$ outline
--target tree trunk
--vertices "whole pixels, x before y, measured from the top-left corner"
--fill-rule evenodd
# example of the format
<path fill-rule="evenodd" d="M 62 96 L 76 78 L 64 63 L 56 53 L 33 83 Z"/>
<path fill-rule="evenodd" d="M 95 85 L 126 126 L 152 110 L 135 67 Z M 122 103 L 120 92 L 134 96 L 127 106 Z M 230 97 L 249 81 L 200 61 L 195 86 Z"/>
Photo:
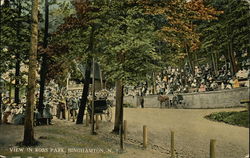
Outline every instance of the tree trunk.
<path fill-rule="evenodd" d="M 115 117 L 115 122 L 113 132 L 118 134 L 119 132 L 119 126 L 123 124 L 123 84 L 121 80 L 117 80 L 119 81 L 116 81 L 116 102 Z"/>
<path fill-rule="evenodd" d="M 36 82 L 36 78 L 37 58 L 37 54 L 38 34 L 38 0 L 33 0 L 32 9 L 32 18 L 31 35 L 31 39 L 29 55 L 29 61 L 28 80 L 27 100 L 24 128 L 24 134 L 23 145 L 30 146 L 35 144 L 34 133 L 33 121 L 34 119 L 34 110 L 35 98 Z"/>
<path fill-rule="evenodd" d="M 15 93 L 14 100 L 16 104 L 19 104 L 20 100 L 20 94 L 19 96 L 20 87 L 19 89 L 20 83 L 20 65 L 21 61 L 20 56 L 20 52 L 18 48 L 16 48 L 16 58 L 15 73 Z M 17 27 L 16 34 L 17 32 L 17 37 L 18 41 L 21 41 L 20 34 L 20 22 L 18 22 Z M 21 4 L 20 0 L 18 0 L 18 15 L 19 19 L 21 16 L 21 12 L 22 8 L 21 9 Z"/>
<path fill-rule="evenodd" d="M 15 93 L 14 99 L 14 101 L 17 105 L 20 101 L 19 93 L 20 89 L 19 87 L 20 85 L 20 56 L 18 52 L 16 55 L 16 59 L 15 74 L 15 91 L 14 95 Z"/>
<path fill-rule="evenodd" d="M 101 68 L 100 64 L 99 66 L 99 73 L 100 77 L 101 89 L 103 89 L 104 88 L 103 83 L 103 78 Z"/>
<path fill-rule="evenodd" d="M 12 81 L 10 77 L 9 88 L 9 103 L 11 103 L 12 97 L 11 93 L 12 89 Z"/>
<path fill-rule="evenodd" d="M 0 88 L 0 124 L 2 124 L 2 92 Z M 1 77 L 1 75 L 0 76 Z M 1 88 L 1 87 L 0 87 Z"/>
<path fill-rule="evenodd" d="M 232 40 L 230 40 L 229 45 L 229 53 L 231 64 L 232 69 L 232 73 L 233 75 L 237 73 L 238 69 L 237 68 L 236 60 L 234 54 L 232 46 Z"/>
<path fill-rule="evenodd" d="M 92 63 L 92 105 L 90 106 L 92 106 L 91 110 L 92 108 L 91 113 L 91 124 L 92 122 L 91 127 L 91 134 L 94 135 L 96 134 L 94 127 L 95 125 L 94 116 L 95 112 L 94 114 L 95 109 L 94 111 L 95 107 L 94 103 L 95 99 L 95 60 L 93 56 Z"/>
<path fill-rule="evenodd" d="M 153 85 L 152 94 L 155 95 L 156 93 L 156 79 L 154 71 L 152 74 L 153 81 Z"/>
<path fill-rule="evenodd" d="M 88 58 L 87 61 L 85 74 L 84 83 L 83 89 L 82 96 L 80 103 L 79 112 L 77 118 L 76 124 L 83 124 L 83 120 L 86 106 L 87 100 L 88 95 L 89 91 L 90 78 L 91 70 L 91 58 Z"/>
<path fill-rule="evenodd" d="M 40 85 L 39 102 L 38 107 L 37 107 L 40 114 L 42 115 L 43 113 L 44 104 L 43 103 L 44 99 L 45 85 L 46 81 L 47 67 L 47 58 L 48 58 L 46 54 L 43 54 L 42 57 L 42 61 L 40 75 Z M 48 34 L 49 18 L 49 7 L 48 0 L 45 0 L 45 30 L 44 37 L 43 48 L 47 48 L 48 42 Z"/>
<path fill-rule="evenodd" d="M 47 66 L 47 56 L 44 54 L 42 58 L 42 61 L 40 73 L 40 84 L 39 82 L 40 86 L 39 100 L 39 104 L 37 106 L 38 111 L 42 116 L 44 105 L 43 103 L 44 101 L 45 84 L 46 82 Z"/>
<path fill-rule="evenodd" d="M 218 54 L 216 50 L 215 55 L 215 65 L 216 71 L 216 75 L 218 75 Z"/>
<path fill-rule="evenodd" d="M 229 39 L 228 44 L 228 54 L 231 66 L 231 69 L 232 75 L 236 75 L 235 74 L 237 71 L 237 67 L 235 58 L 233 50 L 232 46 L 233 48 L 233 36 L 232 32 L 233 28 L 232 30 L 232 26 L 230 23 L 227 29 L 227 34 Z M 230 5 L 229 12 L 230 14 L 231 12 L 232 14 L 231 7 Z"/>
<path fill-rule="evenodd" d="M 89 90 L 90 79 L 91 69 L 91 57 L 89 56 L 88 55 L 86 68 L 85 75 L 84 85 L 83 89 L 81 103 L 79 110 L 79 112 L 77 118 L 76 124 L 81 124 L 83 123 L 83 119 L 86 106 L 87 98 Z M 94 34 L 95 28 L 93 27 L 92 26 L 91 30 L 89 46 L 86 51 L 87 54 L 89 50 L 91 54 L 95 53 L 93 51 L 94 38 Z M 93 86 L 93 83 L 92 84 Z"/>
<path fill-rule="evenodd" d="M 190 53 L 189 50 L 187 43 L 185 45 L 185 50 L 187 54 L 188 59 L 191 71 L 191 72 L 194 76 L 194 64 Z"/>
<path fill-rule="evenodd" d="M 217 74 L 216 63 L 215 62 L 216 58 L 215 60 L 215 54 L 213 53 L 211 53 L 211 58 L 214 71 L 215 74 Z"/>

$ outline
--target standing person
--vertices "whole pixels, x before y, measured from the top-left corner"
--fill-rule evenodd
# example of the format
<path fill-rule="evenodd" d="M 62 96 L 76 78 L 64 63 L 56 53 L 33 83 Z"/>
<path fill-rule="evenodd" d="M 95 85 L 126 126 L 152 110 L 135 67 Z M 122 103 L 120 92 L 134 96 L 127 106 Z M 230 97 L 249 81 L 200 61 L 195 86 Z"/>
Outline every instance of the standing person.
<path fill-rule="evenodd" d="M 11 114 L 11 109 L 10 105 L 8 106 L 7 107 L 4 112 L 3 117 L 3 123 L 8 124 L 10 124 L 9 119 L 8 119 Z"/>
<path fill-rule="evenodd" d="M 139 98 L 139 102 L 141 106 L 141 108 L 144 108 L 144 98 L 142 93 L 141 96 Z"/>
<path fill-rule="evenodd" d="M 61 101 L 61 107 L 62 119 L 66 119 L 65 115 L 66 109 L 66 105 L 64 101 Z"/>
<path fill-rule="evenodd" d="M 73 118 L 73 122 L 74 122 L 76 117 L 77 117 L 77 111 L 79 107 L 78 104 L 79 106 L 79 102 L 76 96 L 74 96 L 73 98 L 72 96 L 71 104 L 72 104 L 71 108 L 70 112 L 71 110 L 71 114 Z"/>
<path fill-rule="evenodd" d="M 65 103 L 63 101 L 59 101 L 58 105 L 57 106 L 57 118 L 60 119 L 66 119 L 65 114 L 66 106 L 65 108 Z"/>
<path fill-rule="evenodd" d="M 45 105 L 43 111 L 43 118 L 47 119 L 46 120 L 46 124 L 48 125 L 49 123 L 51 126 L 51 123 L 52 115 L 50 111 L 51 109 L 51 105 L 47 102 L 45 102 Z"/>

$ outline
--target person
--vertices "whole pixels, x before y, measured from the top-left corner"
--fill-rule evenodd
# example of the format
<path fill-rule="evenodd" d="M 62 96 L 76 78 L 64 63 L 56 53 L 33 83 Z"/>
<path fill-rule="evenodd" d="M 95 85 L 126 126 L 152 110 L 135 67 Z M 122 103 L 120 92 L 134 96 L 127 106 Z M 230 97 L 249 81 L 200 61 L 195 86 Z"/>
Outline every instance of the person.
<path fill-rule="evenodd" d="M 18 125 L 24 124 L 24 112 L 25 110 L 22 104 L 18 104 L 20 105 L 15 109 L 17 110 L 13 113 L 13 117 L 12 120 L 13 124 Z"/>
<path fill-rule="evenodd" d="M 210 85 L 213 90 L 217 90 L 218 89 L 218 85 L 214 80 L 211 85 Z"/>
<path fill-rule="evenodd" d="M 43 116 L 39 113 L 37 108 L 35 108 L 34 111 L 34 122 L 36 126 L 38 125 L 42 125 L 42 120 L 41 122 L 42 117 Z"/>
<path fill-rule="evenodd" d="M 77 115 L 77 111 L 79 107 L 79 104 L 77 99 L 75 95 L 74 98 L 73 96 L 71 102 L 72 106 L 70 111 L 72 118 L 73 116 L 73 121 L 74 123 L 74 119 Z"/>
<path fill-rule="evenodd" d="M 3 123 L 8 124 L 10 124 L 9 119 L 10 114 L 11 116 L 11 107 L 9 106 L 8 105 L 4 112 L 3 117 Z"/>
<path fill-rule="evenodd" d="M 206 85 L 202 83 L 200 86 L 199 91 L 200 92 L 205 92 L 206 90 Z"/>
<path fill-rule="evenodd" d="M 183 90 L 184 93 L 188 93 L 189 92 L 189 88 L 188 85 L 185 85 L 184 89 Z"/>
<path fill-rule="evenodd" d="M 233 83 L 233 88 L 239 88 L 239 82 L 237 78 L 234 78 Z"/>
<path fill-rule="evenodd" d="M 231 84 L 226 84 L 225 90 L 226 89 L 232 89 L 232 88 Z"/>
<path fill-rule="evenodd" d="M 139 101 L 142 109 L 143 107 L 144 109 L 144 98 L 142 93 L 140 97 L 139 96 Z"/>
<path fill-rule="evenodd" d="M 65 114 L 65 109 L 66 111 L 65 104 L 63 101 L 59 101 L 58 105 L 57 106 L 57 118 L 60 119 L 66 119 Z M 61 114 L 62 112 L 62 116 Z"/>
<path fill-rule="evenodd" d="M 225 88 L 225 86 L 223 82 L 221 84 L 221 90 L 224 90 Z"/>
<path fill-rule="evenodd" d="M 50 111 L 51 107 L 51 105 L 47 102 L 45 102 L 45 106 L 43 110 L 43 118 L 47 119 L 46 120 L 46 123 L 51 125 L 51 123 L 52 115 Z"/>

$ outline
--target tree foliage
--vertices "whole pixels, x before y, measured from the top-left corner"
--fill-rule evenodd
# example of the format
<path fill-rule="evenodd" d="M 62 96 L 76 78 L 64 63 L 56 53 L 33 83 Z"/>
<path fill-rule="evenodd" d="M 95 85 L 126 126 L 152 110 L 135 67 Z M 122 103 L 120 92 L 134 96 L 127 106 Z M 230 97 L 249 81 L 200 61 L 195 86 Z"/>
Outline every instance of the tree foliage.
<path fill-rule="evenodd" d="M 1 6 L 0 31 L 1 29 L 0 37 L 1 41 L 0 50 L 1 51 L 0 56 L 0 72 L 5 72 L 12 68 L 14 68 L 14 65 L 16 60 L 21 60 L 22 62 L 26 62 L 29 48 L 30 32 L 30 13 L 31 5 L 29 2 L 25 1 L 7 1 Z M 19 56 L 19 59 L 15 58 L 16 54 L 20 55 Z"/>
<path fill-rule="evenodd" d="M 228 50 L 228 46 L 231 41 L 233 48 L 232 52 L 236 52 L 236 56 L 240 62 L 241 60 L 245 59 L 241 57 L 246 51 L 250 52 L 250 26 L 249 28 L 250 20 L 250 12 L 249 3 L 246 1 L 241 1 L 233 0 L 229 1 L 219 0 L 208 1 L 208 5 L 209 5 L 219 10 L 221 10 L 225 13 L 218 16 L 218 20 L 214 21 L 210 21 L 199 25 L 199 30 L 202 34 L 202 40 L 201 51 L 206 52 L 217 53 L 219 57 L 223 55 L 229 60 Z"/>

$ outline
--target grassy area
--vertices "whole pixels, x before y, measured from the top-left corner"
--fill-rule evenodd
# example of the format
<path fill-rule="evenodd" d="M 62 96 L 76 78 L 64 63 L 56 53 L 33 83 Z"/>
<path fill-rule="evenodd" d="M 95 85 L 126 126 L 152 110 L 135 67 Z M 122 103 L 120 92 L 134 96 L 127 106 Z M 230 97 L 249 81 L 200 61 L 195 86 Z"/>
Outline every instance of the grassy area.
<path fill-rule="evenodd" d="M 94 158 L 98 157 L 109 158 L 117 158 L 119 154 L 117 153 L 118 145 L 111 144 L 108 140 L 103 139 L 101 131 L 100 130 L 100 135 L 90 135 L 90 128 L 82 125 L 75 125 L 74 123 L 65 121 L 56 121 L 54 125 L 50 126 L 39 126 L 35 127 L 35 139 L 40 143 L 36 146 L 31 147 L 19 146 L 6 142 L 4 146 L 0 146 L 0 155 L 8 156 L 7 158 L 19 157 L 24 158 L 31 157 L 36 158 L 40 157 L 43 158 Z M 20 131 L 21 134 L 23 129 L 20 125 L 16 127 L 10 125 L 8 126 L 6 125 L 4 129 L 9 131 L 14 130 Z M 12 147 L 23 149 L 23 151 L 12 151 Z M 15 142 L 19 142 L 21 139 L 18 138 Z M 13 139 L 17 139 L 14 136 Z M 109 134 L 105 132 L 104 134 Z M 22 137 L 22 135 L 19 136 Z"/>
<path fill-rule="evenodd" d="M 40 152 L 42 153 L 36 152 L 17 152 L 13 153 L 7 152 L 1 152 L 2 155 L 7 156 L 7 158 L 15 158 L 13 157 L 20 158 L 53 158 L 98 158 L 96 157 L 105 158 L 117 158 L 114 155 L 110 154 L 104 154 L 80 153 L 56 153 Z"/>
<path fill-rule="evenodd" d="M 210 120 L 221 122 L 227 123 L 228 124 L 240 126 L 249 128 L 249 115 L 248 111 L 241 111 L 237 112 L 223 112 L 213 113 L 209 115 L 208 115 L 204 117 Z"/>

